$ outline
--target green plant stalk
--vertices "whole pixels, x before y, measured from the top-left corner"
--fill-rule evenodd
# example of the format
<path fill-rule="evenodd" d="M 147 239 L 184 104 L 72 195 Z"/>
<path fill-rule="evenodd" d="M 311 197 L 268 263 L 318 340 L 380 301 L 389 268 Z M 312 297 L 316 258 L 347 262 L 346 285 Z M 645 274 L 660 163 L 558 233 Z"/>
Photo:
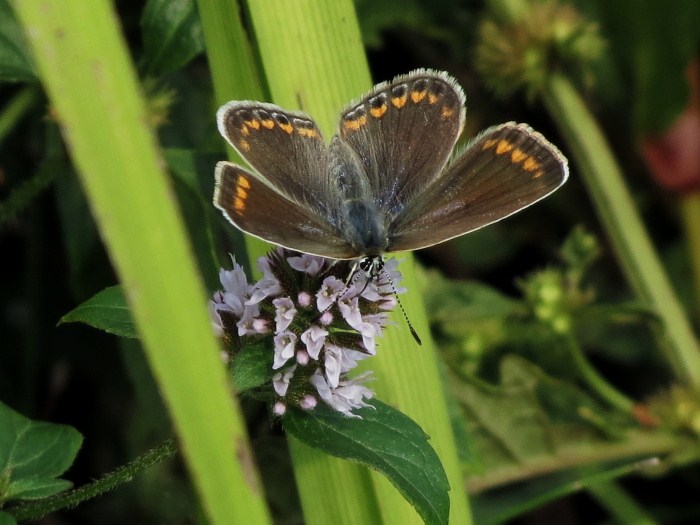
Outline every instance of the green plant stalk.
<path fill-rule="evenodd" d="M 340 110 L 372 86 L 357 21 L 351 0 L 330 2 L 315 0 L 274 3 L 251 1 L 248 6 L 272 100 L 286 108 L 303 110 L 315 118 L 328 141 L 336 129 Z M 412 321 L 425 341 L 420 348 L 412 338 L 401 316 L 395 316 L 396 325 L 388 329 L 376 357 L 365 363 L 376 372 L 377 380 L 371 384 L 380 399 L 397 407 L 415 420 L 428 434 L 445 468 L 452 488 L 450 524 L 471 524 L 469 507 L 438 370 L 435 351 L 430 340 L 425 310 L 419 292 L 411 256 L 406 255 L 400 269 L 404 276 L 404 284 L 411 292 L 402 299 Z M 346 477 L 329 478 L 328 471 L 340 467 L 335 460 L 301 446 L 292 440 L 290 444 L 307 523 L 329 523 L 325 509 L 332 505 L 339 520 L 332 523 L 379 523 L 379 517 L 361 521 L 340 520 L 344 509 L 369 501 L 364 487 L 346 484 L 347 477 L 361 483 L 363 477 L 351 471 L 357 467 L 347 464 Z M 416 512 L 384 477 L 372 472 L 371 477 L 383 521 L 387 523 L 422 523 Z M 268 246 L 252 241 L 248 246 L 251 254 L 260 255 Z M 319 510 L 318 500 L 324 501 L 324 507 Z"/>
<path fill-rule="evenodd" d="M 376 522 L 378 514 L 370 486 L 366 470 L 342 460 L 321 454 L 294 440 L 290 445 L 295 459 L 295 473 L 302 498 L 305 520 L 309 524 L 320 523 L 351 524 Z M 242 22 L 238 3 L 230 0 L 198 0 L 198 6 L 206 42 L 207 55 L 209 60 L 217 106 L 234 99 L 267 100 L 262 84 Z M 250 265 L 257 274 L 256 259 L 271 249 L 271 245 L 259 241 L 251 237 L 247 238 Z M 227 146 L 226 151 L 231 161 L 242 162 L 233 148 Z M 212 124 L 214 124 L 214 111 L 212 111 Z M 338 493 L 347 495 L 339 498 Z"/>
<path fill-rule="evenodd" d="M 642 525 L 656 525 L 657 521 L 650 516 L 617 482 L 609 480 L 595 483 L 588 486 L 587 491 L 596 501 L 606 509 L 616 522 L 627 524 Z"/>
<path fill-rule="evenodd" d="M 567 349 L 576 367 L 581 374 L 582 378 L 590 388 L 594 392 L 603 399 L 611 406 L 625 413 L 631 413 L 635 405 L 635 402 L 620 392 L 601 376 L 588 360 L 577 341 L 570 333 L 565 336 Z"/>
<path fill-rule="evenodd" d="M 251 456 L 240 411 L 232 398 L 204 303 L 205 296 L 172 191 L 168 184 L 153 133 L 147 126 L 146 110 L 116 17 L 108 1 L 94 0 L 88 4 L 55 0 L 21 0 L 13 4 L 33 48 L 34 55 L 105 242 L 119 274 L 136 321 L 147 356 L 176 427 L 190 472 L 208 516 L 213 524 L 269 524 L 269 518 Z"/>
<path fill-rule="evenodd" d="M 14 128 L 18 122 L 35 103 L 38 99 L 38 89 L 34 86 L 30 86 L 24 88 L 15 95 L 0 113 L 0 144 L 2 144 L 7 136 Z"/>
<path fill-rule="evenodd" d="M 206 51 L 212 77 L 216 105 L 212 112 L 211 118 L 212 126 L 216 126 L 215 117 L 216 108 L 233 99 L 244 100 L 263 100 L 264 92 L 252 49 L 242 22 L 239 3 L 231 0 L 198 0 L 198 8 L 206 44 Z M 233 148 L 225 147 L 232 160 L 241 161 Z"/>
<path fill-rule="evenodd" d="M 693 278 L 695 307 L 699 323 L 700 321 L 700 192 L 696 191 L 680 197 L 680 205 L 685 234 L 688 255 L 691 265 Z"/>
<path fill-rule="evenodd" d="M 653 308 L 661 323 L 662 331 L 659 335 L 661 346 L 672 368 L 680 380 L 696 387 L 700 387 L 700 348 L 686 316 L 678 301 L 643 225 L 632 199 L 625 185 L 621 171 L 600 129 L 572 84 L 563 75 L 556 73 L 551 76 L 543 94 L 544 103 L 566 140 L 575 159 L 575 164 L 587 187 L 600 218 L 609 236 L 626 278 L 639 297 Z"/>
<path fill-rule="evenodd" d="M 123 484 L 131 481 L 137 476 L 154 465 L 174 455 L 177 451 L 177 446 L 173 439 L 169 439 L 160 445 L 127 464 L 91 483 L 55 496 L 15 507 L 8 510 L 16 520 L 36 520 L 52 512 L 63 509 L 74 507 L 84 502 L 111 491 Z"/>

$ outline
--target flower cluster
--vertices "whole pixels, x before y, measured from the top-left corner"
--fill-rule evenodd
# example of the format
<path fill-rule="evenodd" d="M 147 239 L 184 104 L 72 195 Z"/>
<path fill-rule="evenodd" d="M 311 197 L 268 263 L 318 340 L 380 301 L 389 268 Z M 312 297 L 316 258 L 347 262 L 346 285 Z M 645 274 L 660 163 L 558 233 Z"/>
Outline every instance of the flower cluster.
<path fill-rule="evenodd" d="M 216 333 L 225 341 L 232 354 L 267 337 L 272 351 L 271 380 L 274 393 L 273 413 L 282 416 L 290 403 L 310 410 L 321 400 L 336 410 L 350 416 L 353 409 L 365 406 L 374 393 L 364 385 L 370 374 L 364 373 L 351 378 L 347 375 L 360 361 L 375 354 L 377 338 L 388 321 L 388 314 L 397 304 L 395 294 L 405 291 L 399 287 L 402 275 L 396 270 L 397 260 L 388 260 L 378 277 L 373 279 L 360 272 L 352 275 L 349 284 L 345 282 L 352 271 L 350 262 L 331 260 L 278 248 L 267 256 L 259 259 L 258 264 L 263 276 L 257 283 L 250 285 L 240 265 L 234 263 L 232 271 L 221 270 L 219 277 L 224 290 L 215 293 L 209 304 Z"/>

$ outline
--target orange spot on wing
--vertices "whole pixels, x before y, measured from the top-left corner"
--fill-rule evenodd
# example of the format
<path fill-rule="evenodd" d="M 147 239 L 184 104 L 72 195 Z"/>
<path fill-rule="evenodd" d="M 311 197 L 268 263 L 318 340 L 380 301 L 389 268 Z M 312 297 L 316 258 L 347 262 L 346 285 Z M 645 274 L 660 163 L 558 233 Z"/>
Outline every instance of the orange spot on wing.
<path fill-rule="evenodd" d="M 278 123 L 279 127 L 287 133 L 290 134 L 294 131 L 294 127 L 290 124 L 286 124 Z"/>
<path fill-rule="evenodd" d="M 443 106 L 441 112 L 441 117 L 444 118 L 448 118 L 453 116 L 454 114 L 454 110 L 448 106 Z M 486 148 L 487 147 L 483 148 L 486 149 Z"/>
<path fill-rule="evenodd" d="M 261 121 L 262 126 L 263 126 L 268 129 L 272 129 L 274 127 L 275 123 L 272 119 L 266 119 Z"/>
<path fill-rule="evenodd" d="M 239 175 L 238 179 L 237 180 L 237 187 L 245 189 L 249 189 L 250 188 L 250 184 L 247 178 L 244 177 Z"/>
<path fill-rule="evenodd" d="M 496 153 L 500 155 L 506 153 L 512 149 L 513 149 L 513 144 L 503 139 L 498 141 L 498 143 L 496 147 Z"/>
<path fill-rule="evenodd" d="M 233 207 L 236 212 L 240 214 L 245 210 L 246 206 L 246 200 L 245 198 L 241 198 L 237 196 L 234 199 Z"/>
<path fill-rule="evenodd" d="M 439 96 L 433 93 L 428 93 L 428 100 L 429 104 L 434 104 L 439 100 Z"/>
<path fill-rule="evenodd" d="M 243 151 L 249 151 L 250 149 L 250 144 L 245 140 L 239 140 L 238 143 L 238 147 Z"/>
<path fill-rule="evenodd" d="M 527 171 L 533 171 L 538 170 L 541 168 L 540 164 L 531 157 L 529 157 L 524 161 L 523 166 L 523 168 Z"/>
<path fill-rule="evenodd" d="M 386 112 L 387 108 L 386 104 L 382 104 L 382 105 L 376 108 L 372 108 L 370 109 L 370 113 L 373 117 L 377 118 L 381 118 Z"/>
<path fill-rule="evenodd" d="M 483 150 L 489 149 L 493 147 L 498 141 L 495 139 L 487 139 L 484 143 L 482 147 Z"/>
<path fill-rule="evenodd" d="M 355 131 L 366 125 L 367 119 L 364 115 L 360 117 L 352 120 L 344 120 L 344 126 L 346 130 Z"/>
<path fill-rule="evenodd" d="M 248 196 L 248 191 L 250 188 L 250 183 L 247 178 L 246 178 L 241 175 L 239 175 L 236 180 L 235 194 L 233 198 L 233 207 L 236 212 L 240 214 L 244 211 L 246 207 L 246 203 Z"/>
<path fill-rule="evenodd" d="M 243 136 L 245 136 L 249 135 L 250 132 L 246 124 L 245 123 L 240 127 L 240 131 Z"/>
<path fill-rule="evenodd" d="M 417 103 L 421 101 L 426 97 L 427 93 L 426 91 L 411 91 L 410 95 L 411 99 L 414 103 Z"/>
<path fill-rule="evenodd" d="M 526 153 L 516 147 L 511 154 L 511 158 L 514 163 L 519 163 L 523 161 L 524 159 L 528 157 Z"/>
<path fill-rule="evenodd" d="M 391 99 L 392 105 L 393 105 L 398 108 L 402 108 L 405 104 L 407 101 L 407 95 L 404 95 L 399 97 L 395 97 Z"/>
<path fill-rule="evenodd" d="M 244 121 L 244 125 L 257 130 L 258 129 L 260 128 L 260 121 L 258 120 L 251 120 L 247 121 Z"/>
<path fill-rule="evenodd" d="M 297 132 L 302 136 L 305 137 L 314 138 L 318 137 L 318 133 L 316 129 L 312 128 L 297 128 Z"/>

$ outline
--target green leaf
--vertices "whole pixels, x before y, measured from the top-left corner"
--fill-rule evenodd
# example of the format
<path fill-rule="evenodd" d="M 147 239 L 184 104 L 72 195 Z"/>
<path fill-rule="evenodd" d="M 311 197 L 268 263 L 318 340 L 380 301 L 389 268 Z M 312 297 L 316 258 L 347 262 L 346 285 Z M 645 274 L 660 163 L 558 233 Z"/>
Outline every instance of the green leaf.
<path fill-rule="evenodd" d="M 131 314 L 120 286 L 115 286 L 104 289 L 61 318 L 59 324 L 70 322 L 81 322 L 115 335 L 123 337 L 136 338 L 138 335 Z"/>
<path fill-rule="evenodd" d="M 372 407 L 354 411 L 360 418 L 347 417 L 323 404 L 308 412 L 289 407 L 283 419 L 285 430 L 307 445 L 334 456 L 360 463 L 378 471 L 387 477 L 408 502 L 412 504 L 425 523 L 431 525 L 446 524 L 449 516 L 449 486 L 445 472 L 436 453 L 428 442 L 428 437 L 416 423 L 400 412 L 377 400 L 371 400 Z"/>
<path fill-rule="evenodd" d="M 234 356 L 231 366 L 231 376 L 234 387 L 237 392 L 243 392 L 247 390 L 261 386 L 269 381 L 275 371 L 272 369 L 273 357 L 274 353 L 270 347 L 270 340 L 268 339 L 257 344 L 248 346 Z"/>
<path fill-rule="evenodd" d="M 68 469 L 73 462 L 82 442 L 82 437 L 78 431 L 69 426 L 33 421 L 16 412 L 0 402 L 0 504 L 13 499 L 35 499 L 50 496 L 71 487 L 70 482 L 55 479 Z"/>
<path fill-rule="evenodd" d="M 173 71 L 182 67 L 204 50 L 204 42 L 202 30 L 194 0 L 149 0 L 144 9 L 141 22 L 146 62 L 146 72 L 151 75 L 158 76 Z"/>
<path fill-rule="evenodd" d="M 26 81 L 35 80 L 36 77 L 24 36 L 22 31 L 7 0 L 0 0 L 0 80 L 7 81 Z"/>

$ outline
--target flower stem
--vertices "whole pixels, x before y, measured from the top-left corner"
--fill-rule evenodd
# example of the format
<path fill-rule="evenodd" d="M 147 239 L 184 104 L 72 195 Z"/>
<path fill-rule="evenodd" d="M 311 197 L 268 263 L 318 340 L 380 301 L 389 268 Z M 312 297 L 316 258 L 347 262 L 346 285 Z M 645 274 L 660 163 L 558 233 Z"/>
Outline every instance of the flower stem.
<path fill-rule="evenodd" d="M 588 386 L 610 405 L 626 413 L 631 413 L 636 403 L 615 388 L 603 377 L 598 372 L 591 364 L 586 357 L 577 341 L 570 335 L 566 336 L 567 349 L 576 366 L 581 374 L 581 376 Z"/>
<path fill-rule="evenodd" d="M 134 477 L 163 460 L 174 455 L 177 451 L 177 445 L 173 439 L 168 439 L 160 445 L 131 462 L 106 475 L 94 482 L 73 490 L 48 498 L 42 499 L 36 502 L 6 509 L 17 521 L 38 519 L 52 512 L 63 509 L 74 507 L 83 502 L 110 491 L 123 484 L 132 481 Z"/>
<path fill-rule="evenodd" d="M 700 386 L 700 350 L 687 318 L 677 299 L 644 227 L 625 183 L 620 169 L 598 125 L 570 81 L 560 74 L 553 74 L 543 93 L 544 103 L 565 137 L 601 220 L 609 236 L 626 278 L 638 296 L 652 307 L 659 318 L 662 329 L 658 334 L 660 344 L 677 376 L 683 381 L 695 386 Z"/>

